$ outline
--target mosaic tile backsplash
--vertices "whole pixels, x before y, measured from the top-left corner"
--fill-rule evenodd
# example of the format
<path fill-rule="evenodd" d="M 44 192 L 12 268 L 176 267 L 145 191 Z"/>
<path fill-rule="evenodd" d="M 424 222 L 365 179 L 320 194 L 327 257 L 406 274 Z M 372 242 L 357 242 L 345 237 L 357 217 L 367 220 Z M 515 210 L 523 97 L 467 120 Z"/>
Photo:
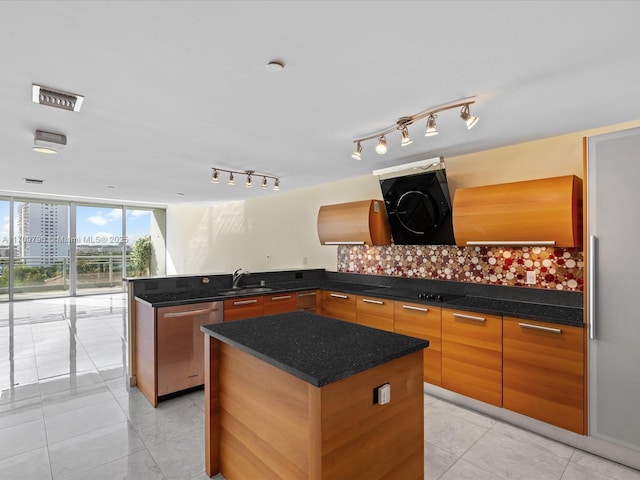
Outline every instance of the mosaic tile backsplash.
<path fill-rule="evenodd" d="M 482 284 L 514 286 L 572 291 L 583 291 L 583 249 L 533 246 L 527 247 L 491 247 L 423 246 L 356 246 L 340 245 L 337 251 L 337 272 L 384 275 L 400 277 L 441 280 Z M 526 283 L 526 271 L 535 271 L 536 283 L 530 285 Z"/>

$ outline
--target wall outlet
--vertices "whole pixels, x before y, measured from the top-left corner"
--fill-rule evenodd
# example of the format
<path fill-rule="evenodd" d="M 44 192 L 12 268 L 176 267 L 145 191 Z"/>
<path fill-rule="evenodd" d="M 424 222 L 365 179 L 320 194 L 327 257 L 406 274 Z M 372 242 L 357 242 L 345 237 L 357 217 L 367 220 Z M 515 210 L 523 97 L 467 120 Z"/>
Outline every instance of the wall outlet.
<path fill-rule="evenodd" d="M 526 271 L 526 284 L 535 284 L 537 283 L 536 276 L 536 272 L 534 271 Z"/>

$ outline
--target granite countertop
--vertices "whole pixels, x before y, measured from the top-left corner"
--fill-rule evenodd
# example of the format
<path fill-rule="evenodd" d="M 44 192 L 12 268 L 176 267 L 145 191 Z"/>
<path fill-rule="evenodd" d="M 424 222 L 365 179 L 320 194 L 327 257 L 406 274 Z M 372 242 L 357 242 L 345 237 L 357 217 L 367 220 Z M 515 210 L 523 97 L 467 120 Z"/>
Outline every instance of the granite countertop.
<path fill-rule="evenodd" d="M 217 339 L 297 377 L 314 386 L 321 387 L 428 347 L 429 341 L 355 324 L 300 311 L 247 319 L 240 321 L 202 326 L 201 331 Z"/>
<path fill-rule="evenodd" d="M 320 279 L 270 283 L 270 291 L 258 293 L 239 293 L 235 295 L 221 295 L 214 289 L 204 289 L 176 292 L 141 294 L 135 297 L 155 307 L 161 307 L 224 300 L 233 298 L 317 289 L 331 290 L 358 295 L 371 295 L 375 297 L 450 308 L 455 308 L 474 312 L 516 317 L 525 319 L 543 321 L 570 326 L 583 327 L 583 309 L 579 307 L 552 305 L 547 304 L 467 295 L 448 294 L 443 301 L 439 301 L 423 299 L 418 296 L 423 291 L 405 288 L 383 287 L 367 284 Z"/>

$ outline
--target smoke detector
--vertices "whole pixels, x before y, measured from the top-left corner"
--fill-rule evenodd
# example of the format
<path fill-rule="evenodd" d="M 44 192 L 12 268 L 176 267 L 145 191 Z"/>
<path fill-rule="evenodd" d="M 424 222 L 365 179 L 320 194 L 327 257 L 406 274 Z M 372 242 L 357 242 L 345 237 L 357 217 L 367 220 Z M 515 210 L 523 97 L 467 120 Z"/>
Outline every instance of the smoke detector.
<path fill-rule="evenodd" d="M 34 145 L 32 148 L 35 152 L 44 153 L 55 154 L 64 149 L 68 140 L 65 135 L 41 131 L 36 129 L 34 137 Z"/>
<path fill-rule="evenodd" d="M 51 107 L 59 108 L 65 110 L 79 112 L 84 100 L 83 96 L 53 89 L 34 84 L 32 84 L 32 102 Z"/>

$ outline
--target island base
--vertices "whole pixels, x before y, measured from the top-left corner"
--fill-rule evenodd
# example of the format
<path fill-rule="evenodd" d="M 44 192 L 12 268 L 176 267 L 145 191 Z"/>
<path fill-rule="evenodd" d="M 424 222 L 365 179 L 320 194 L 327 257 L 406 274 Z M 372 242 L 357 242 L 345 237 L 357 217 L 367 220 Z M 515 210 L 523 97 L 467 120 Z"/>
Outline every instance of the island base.
<path fill-rule="evenodd" d="M 422 479 L 424 474 L 423 353 L 418 351 L 321 387 L 317 387 L 205 334 L 205 469 L 209 477 L 221 472 L 226 480 L 238 480 L 252 478 L 321 480 Z M 390 402 L 384 405 L 374 404 L 373 389 L 386 383 L 391 385 Z"/>

